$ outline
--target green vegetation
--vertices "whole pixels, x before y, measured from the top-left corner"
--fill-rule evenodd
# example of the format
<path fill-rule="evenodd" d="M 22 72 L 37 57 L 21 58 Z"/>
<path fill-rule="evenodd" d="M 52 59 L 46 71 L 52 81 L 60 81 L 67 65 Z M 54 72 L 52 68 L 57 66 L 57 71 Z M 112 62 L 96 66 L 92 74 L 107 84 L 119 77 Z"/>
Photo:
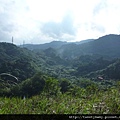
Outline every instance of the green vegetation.
<path fill-rule="evenodd" d="M 90 114 L 120 114 L 120 103 L 119 96 L 120 98 L 119 89 L 120 89 L 118 86 L 117 88 L 113 87 L 106 91 L 98 91 L 98 89 L 96 87 L 92 86 L 87 87 L 86 89 L 75 86 L 71 89 L 64 93 L 61 93 L 59 88 L 58 86 L 58 82 L 56 81 L 47 80 L 43 91 L 37 95 L 30 97 L 31 98 L 12 97 L 6 98 L 8 97 L 0 97 L 0 114 L 45 114 Z M 47 88 L 49 89 L 46 88 L 49 84 L 50 88 L 51 89 Z"/>
<path fill-rule="evenodd" d="M 60 82 L 56 79 L 40 73 L 38 73 L 33 77 L 24 81 L 18 86 L 13 86 L 8 90 L 10 91 L 3 91 L 2 95 L 3 94 L 7 96 L 5 97 L 0 97 L 0 114 L 52 114 L 102 114 L 120 114 L 120 99 L 119 101 L 120 94 L 120 82 L 118 81 L 114 87 L 108 88 L 105 90 L 99 88 L 94 82 L 90 82 L 90 80 L 85 79 L 80 83 L 82 87 L 79 86 L 75 84 L 71 84 L 68 80 L 63 80 Z"/>
<path fill-rule="evenodd" d="M 120 73 L 120 62 L 118 46 L 119 42 L 118 38 L 119 36 L 110 35 L 97 39 L 99 40 L 84 43 L 84 44 L 73 44 L 64 43 L 58 44 L 57 41 L 50 44 L 53 48 L 48 46 L 50 45 L 46 44 L 42 47 L 46 49 L 39 48 L 41 49 L 34 48 L 33 51 L 23 48 L 17 47 L 16 45 L 7 43 L 0 43 L 0 106 L 0 114 L 120 114 Z M 115 39 L 114 46 L 117 45 L 115 50 L 111 49 L 114 48 L 110 41 L 113 41 L 112 37 Z M 59 45 L 58 49 L 55 45 Z M 105 50 L 105 45 L 108 47 Z M 102 45 L 102 50 L 100 49 Z M 108 39 L 110 40 L 108 43 Z"/>

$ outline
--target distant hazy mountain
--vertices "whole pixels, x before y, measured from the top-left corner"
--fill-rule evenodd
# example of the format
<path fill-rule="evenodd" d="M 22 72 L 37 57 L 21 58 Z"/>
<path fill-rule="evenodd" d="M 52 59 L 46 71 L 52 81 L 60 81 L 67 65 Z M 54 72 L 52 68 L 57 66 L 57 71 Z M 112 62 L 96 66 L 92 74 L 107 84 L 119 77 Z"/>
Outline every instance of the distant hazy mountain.
<path fill-rule="evenodd" d="M 24 47 L 29 49 L 32 50 L 38 50 L 36 49 L 40 50 L 44 50 L 50 48 L 55 48 L 55 49 L 60 47 L 65 44 L 67 44 L 67 42 L 57 41 L 51 41 L 53 42 L 42 44 L 25 44 L 20 46 L 20 47 Z"/>
<path fill-rule="evenodd" d="M 97 39 L 96 40 L 81 44 L 77 44 L 73 43 L 68 45 L 67 44 L 62 46 L 61 47 L 58 51 L 61 57 L 66 58 L 74 58 L 78 56 L 85 55 L 90 55 L 97 54 L 105 56 L 108 56 L 113 58 L 120 57 L 120 35 L 117 35 L 112 34 L 108 35 L 101 37 Z"/>
<path fill-rule="evenodd" d="M 63 41 L 65 42 L 61 41 L 53 41 L 49 43 L 39 44 L 28 44 L 20 45 L 20 47 L 24 47 L 29 49 L 32 50 L 44 50 L 50 48 L 58 49 L 59 48 L 64 45 L 73 44 L 81 44 L 93 41 L 95 39 L 87 39 L 89 40 L 84 40 L 77 42 L 67 42 Z"/>
<path fill-rule="evenodd" d="M 69 42 L 55 41 L 48 43 L 43 44 L 39 44 L 33 45 L 35 44 L 26 44 L 23 46 L 31 50 L 37 50 L 35 51 L 44 50 L 50 48 L 56 49 L 58 54 L 60 55 L 60 57 L 67 59 L 75 58 L 82 55 L 90 55 L 97 54 L 110 57 L 114 58 L 119 57 L 120 57 L 120 35 L 110 34 L 108 35 L 106 35 L 101 37 L 97 39 L 91 39 L 85 40 L 78 42 Z"/>
<path fill-rule="evenodd" d="M 88 39 L 86 40 L 79 41 L 77 42 L 72 42 L 76 44 L 81 44 L 93 41 L 96 39 Z"/>

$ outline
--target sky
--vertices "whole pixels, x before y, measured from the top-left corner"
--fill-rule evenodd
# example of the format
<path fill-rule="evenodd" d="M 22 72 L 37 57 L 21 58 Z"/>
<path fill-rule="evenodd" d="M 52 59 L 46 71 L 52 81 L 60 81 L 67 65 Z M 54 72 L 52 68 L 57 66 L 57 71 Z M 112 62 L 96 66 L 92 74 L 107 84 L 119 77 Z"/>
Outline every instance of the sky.
<path fill-rule="evenodd" d="M 96 39 L 107 34 L 119 34 L 120 32 L 120 0 L 0 0 L 0 42 L 12 42 L 12 35 L 13 37 L 13 42 L 18 45 L 23 44 L 23 42 L 26 44 L 40 44 L 47 43 L 53 41 L 65 41 L 72 42 L 84 40 L 89 39 Z"/>

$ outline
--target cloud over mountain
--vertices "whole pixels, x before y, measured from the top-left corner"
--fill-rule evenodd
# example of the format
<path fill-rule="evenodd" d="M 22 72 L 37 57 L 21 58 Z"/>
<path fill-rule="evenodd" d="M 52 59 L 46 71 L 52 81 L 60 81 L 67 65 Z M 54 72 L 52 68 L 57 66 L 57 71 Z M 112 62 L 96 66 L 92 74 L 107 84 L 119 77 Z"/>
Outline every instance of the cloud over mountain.
<path fill-rule="evenodd" d="M 43 24 L 41 29 L 42 33 L 47 35 L 53 38 L 54 39 L 64 39 L 64 35 L 65 37 L 67 35 L 69 40 L 70 38 L 71 40 L 71 35 L 73 38 L 76 34 L 76 27 L 75 29 L 74 24 L 73 17 L 70 15 L 72 14 L 68 14 L 64 16 L 61 22 L 57 22 L 51 21 L 48 22 Z"/>

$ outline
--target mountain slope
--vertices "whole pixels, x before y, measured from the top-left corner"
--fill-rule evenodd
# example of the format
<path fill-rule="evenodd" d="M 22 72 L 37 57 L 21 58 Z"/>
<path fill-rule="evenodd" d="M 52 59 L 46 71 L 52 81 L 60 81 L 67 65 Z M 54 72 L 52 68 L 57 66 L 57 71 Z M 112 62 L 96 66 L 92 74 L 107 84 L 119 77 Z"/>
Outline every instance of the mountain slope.
<path fill-rule="evenodd" d="M 33 76 L 37 71 L 43 71 L 41 72 L 46 73 L 52 75 L 57 74 L 56 72 L 56 68 L 58 71 L 60 66 L 65 66 L 69 64 L 69 62 L 62 59 L 58 56 L 55 49 L 51 48 L 46 49 L 41 52 L 36 52 L 29 50 L 25 48 L 21 48 L 16 46 L 16 45 L 8 43 L 0 43 L 0 74 L 3 73 L 7 73 L 11 74 L 15 76 L 21 81 Z M 8 78 L 7 76 L 6 80 Z"/>
<path fill-rule="evenodd" d="M 78 56 L 85 55 L 90 55 L 97 54 L 110 57 L 113 58 L 115 58 L 120 57 L 120 35 L 116 35 L 110 34 L 111 35 L 107 35 L 99 38 L 93 41 L 86 43 L 78 45 L 74 44 L 68 45 L 63 45 L 58 51 L 61 57 L 66 58 L 70 58 L 68 59 L 75 58 Z"/>
<path fill-rule="evenodd" d="M 33 44 L 28 44 L 22 45 L 19 47 L 24 47 L 31 50 L 43 50 L 47 49 L 51 47 L 51 48 L 55 48 L 55 49 L 60 47 L 65 44 L 67 44 L 67 42 L 57 41 L 51 41 L 53 42 L 42 44 L 35 44 L 37 45 Z"/>
<path fill-rule="evenodd" d="M 120 80 L 120 59 L 116 60 L 111 64 L 106 67 L 106 68 L 93 72 L 92 72 L 85 76 L 88 77 L 91 78 L 89 77 L 94 77 L 94 78 L 98 76 L 101 76 L 105 79 L 109 79 Z"/>
<path fill-rule="evenodd" d="M 89 40 L 84 40 L 77 42 L 72 42 L 58 41 L 53 41 L 49 43 L 39 44 L 28 44 L 20 45 L 20 47 L 24 47 L 30 50 L 36 50 L 34 51 L 49 49 L 47 48 L 59 49 L 61 46 L 71 44 L 71 43 L 74 44 L 79 44 L 77 45 L 85 43 L 87 43 L 95 40 L 93 39 L 87 39 Z"/>
<path fill-rule="evenodd" d="M 39 70 L 48 74 L 52 76 L 67 78 L 71 79 L 70 78 L 78 76 L 84 76 L 89 73 L 104 69 L 109 65 L 111 64 L 111 62 L 110 58 L 115 58 L 120 57 L 120 35 L 116 35 L 110 34 L 112 35 L 107 35 L 93 41 L 87 42 L 88 43 L 79 44 L 71 43 L 62 45 L 59 49 L 50 48 L 50 47 L 39 52 L 39 50 L 36 52 L 29 50 L 25 48 L 21 48 L 9 43 L 0 43 L 0 73 L 6 73 L 6 72 L 16 76 L 17 77 L 21 80 L 23 80 L 30 77 L 38 70 Z M 58 40 L 57 42 L 53 45 L 58 44 Z M 103 59 L 99 59 L 102 58 L 103 56 Z"/>
<path fill-rule="evenodd" d="M 0 73 L 9 73 L 15 76 L 20 80 L 23 80 L 34 75 L 37 69 L 37 66 L 35 61 L 37 60 L 37 56 L 33 53 L 30 51 L 26 49 L 20 48 L 13 44 L 7 43 L 0 43 L 0 57 L 1 55 L 0 60 Z"/>

